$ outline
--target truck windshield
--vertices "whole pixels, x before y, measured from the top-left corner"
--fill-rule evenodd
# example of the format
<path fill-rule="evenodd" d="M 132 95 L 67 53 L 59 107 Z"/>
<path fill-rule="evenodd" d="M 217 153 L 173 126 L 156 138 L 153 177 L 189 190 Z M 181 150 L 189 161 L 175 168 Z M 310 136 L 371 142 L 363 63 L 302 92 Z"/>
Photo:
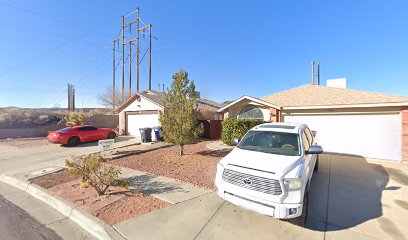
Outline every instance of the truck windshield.
<path fill-rule="evenodd" d="M 274 154 L 292 156 L 299 156 L 300 154 L 299 139 L 298 134 L 290 133 L 277 132 L 267 131 L 253 131 L 248 132 L 237 146 L 238 148 L 246 150 L 256 151 Z"/>

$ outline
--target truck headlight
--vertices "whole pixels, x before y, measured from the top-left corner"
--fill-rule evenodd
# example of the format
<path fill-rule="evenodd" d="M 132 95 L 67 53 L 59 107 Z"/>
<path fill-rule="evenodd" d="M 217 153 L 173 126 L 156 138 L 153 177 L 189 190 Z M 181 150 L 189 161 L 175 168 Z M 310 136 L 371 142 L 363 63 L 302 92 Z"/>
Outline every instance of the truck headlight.
<path fill-rule="evenodd" d="M 297 191 L 301 189 L 303 185 L 303 180 L 300 178 L 287 178 L 289 179 L 284 179 L 283 182 L 284 186 L 287 191 Z"/>

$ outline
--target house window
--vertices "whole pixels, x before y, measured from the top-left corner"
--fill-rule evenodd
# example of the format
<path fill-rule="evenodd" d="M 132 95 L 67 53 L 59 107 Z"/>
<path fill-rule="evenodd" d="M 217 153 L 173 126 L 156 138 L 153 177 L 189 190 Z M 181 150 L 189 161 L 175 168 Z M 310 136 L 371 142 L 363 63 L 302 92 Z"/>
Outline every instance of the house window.
<path fill-rule="evenodd" d="M 239 118 L 244 119 L 252 119 L 263 120 L 264 118 L 262 111 L 258 108 L 253 106 L 246 106 L 241 110 L 239 114 Z"/>

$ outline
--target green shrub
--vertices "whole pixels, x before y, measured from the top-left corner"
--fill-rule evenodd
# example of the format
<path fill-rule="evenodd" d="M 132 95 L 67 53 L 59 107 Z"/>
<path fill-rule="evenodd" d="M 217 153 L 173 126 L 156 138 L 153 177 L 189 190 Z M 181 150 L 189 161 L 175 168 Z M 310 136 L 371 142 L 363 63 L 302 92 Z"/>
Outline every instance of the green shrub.
<path fill-rule="evenodd" d="M 82 113 L 76 113 L 74 112 L 67 116 L 67 119 L 66 126 L 73 126 L 82 125 L 84 124 L 86 120 L 86 116 Z"/>
<path fill-rule="evenodd" d="M 259 120 L 251 120 L 232 118 L 226 118 L 222 123 L 222 127 L 221 138 L 222 142 L 228 145 L 233 145 L 234 143 L 233 142 L 234 138 L 242 138 L 246 133 L 249 130 L 253 127 L 263 123 L 265 123 L 265 121 Z"/>
<path fill-rule="evenodd" d="M 128 188 L 129 184 L 127 181 L 120 178 L 121 172 L 120 168 L 117 168 L 113 166 L 106 164 L 104 158 L 98 153 L 77 157 L 73 157 L 73 161 L 66 160 L 65 163 L 68 168 L 67 171 L 72 174 L 77 175 L 82 177 L 82 182 L 90 185 L 97 191 L 98 195 L 104 195 L 110 186 L 118 186 Z"/>

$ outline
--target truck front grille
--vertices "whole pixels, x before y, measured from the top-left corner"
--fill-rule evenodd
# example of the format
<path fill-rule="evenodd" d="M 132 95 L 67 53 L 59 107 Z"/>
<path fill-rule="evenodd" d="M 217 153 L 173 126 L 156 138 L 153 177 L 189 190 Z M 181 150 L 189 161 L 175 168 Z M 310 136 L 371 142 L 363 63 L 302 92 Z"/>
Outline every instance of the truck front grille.
<path fill-rule="evenodd" d="M 275 195 L 281 195 L 282 191 L 279 180 L 266 178 L 252 175 L 235 171 L 229 169 L 225 169 L 223 173 L 223 180 L 229 183 L 242 187 L 256 191 L 261 192 L 268 194 Z"/>

